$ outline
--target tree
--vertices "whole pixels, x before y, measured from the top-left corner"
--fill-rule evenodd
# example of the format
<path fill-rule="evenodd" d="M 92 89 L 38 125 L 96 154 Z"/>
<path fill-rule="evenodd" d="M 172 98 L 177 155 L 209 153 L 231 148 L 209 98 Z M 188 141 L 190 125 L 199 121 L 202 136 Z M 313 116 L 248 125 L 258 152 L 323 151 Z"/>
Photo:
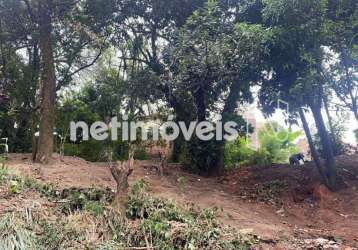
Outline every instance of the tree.
<path fill-rule="evenodd" d="M 29 120 L 32 120 L 33 154 L 38 161 L 44 162 L 48 162 L 53 150 L 53 141 L 54 109 L 56 98 L 56 91 L 69 83 L 74 75 L 87 68 L 93 65 L 99 57 L 101 53 L 102 42 L 84 29 L 80 21 L 81 9 L 76 7 L 84 3 L 73 0 L 64 1 L 50 0 L 22 0 L 8 1 L 2 0 L 0 6 L 2 15 L 1 17 L 2 43 L 11 43 L 15 53 L 26 47 L 28 54 L 28 64 L 32 66 L 30 68 L 31 90 L 32 94 L 27 93 L 29 100 L 26 104 L 28 105 L 31 116 Z M 99 53 L 93 58 L 90 56 L 83 57 L 83 52 L 89 49 L 92 44 L 99 44 Z M 40 130 L 39 147 L 38 151 L 35 143 L 34 136 L 38 122 L 40 119 Z M 38 109 L 42 116 L 39 118 Z M 56 81 L 56 73 L 58 77 L 58 81 Z M 82 57 L 82 61 L 77 59 Z M 35 93 L 39 93 L 38 97 Z"/>
<path fill-rule="evenodd" d="M 309 127 L 307 120 L 305 116 L 304 110 L 301 108 L 300 107 L 298 111 L 302 122 L 302 125 L 305 132 L 305 134 L 309 144 L 311 155 L 315 163 L 317 169 L 324 183 L 328 183 L 327 182 L 326 174 L 324 173 L 324 169 L 322 168 L 320 158 L 318 154 L 318 152 L 315 146 Z"/>
<path fill-rule="evenodd" d="M 327 77 L 329 81 L 329 85 L 334 91 L 339 100 L 343 104 L 343 108 L 350 110 L 354 115 L 355 118 L 358 122 L 358 78 L 356 73 L 358 68 L 358 38 L 357 34 L 358 28 L 358 5 L 357 1 L 351 0 L 340 0 L 338 1 L 328 1 L 328 17 L 327 28 L 330 42 L 328 45 L 334 54 L 333 62 L 327 70 Z"/>
<path fill-rule="evenodd" d="M 116 183 L 117 187 L 115 201 L 114 200 L 116 208 L 117 206 L 118 211 L 123 218 L 125 218 L 127 208 L 128 198 L 128 190 L 129 186 L 128 181 L 129 176 L 131 175 L 134 169 L 134 154 L 131 150 L 129 153 L 128 161 L 124 162 L 117 163 L 113 163 L 111 159 L 108 161 L 108 165 L 111 173 Z"/>
<path fill-rule="evenodd" d="M 92 1 L 99 11 L 87 7 L 87 15 L 95 25 L 91 28 L 97 31 L 97 23 L 107 23 L 106 27 L 98 31 L 114 30 L 115 34 L 111 37 L 114 47 L 119 50 L 119 66 L 123 73 L 129 79 L 128 83 L 134 83 L 137 76 L 144 73 L 149 76 L 151 71 L 158 77 L 157 81 L 142 82 L 139 87 L 133 91 L 130 96 L 134 97 L 144 89 L 157 89 L 162 93 L 157 95 L 157 99 L 166 101 L 173 110 L 177 120 L 185 121 L 197 118 L 197 114 L 201 114 L 200 120 L 206 120 L 206 111 L 192 114 L 191 110 L 196 107 L 202 110 L 207 105 L 213 110 L 220 101 L 225 107 L 223 113 L 231 114 L 235 110 L 237 99 L 250 99 L 248 83 L 260 72 L 253 67 L 259 65 L 257 58 L 253 52 L 257 48 L 261 45 L 260 39 L 255 40 L 254 35 L 263 33 L 259 26 L 252 26 L 243 24 L 239 25 L 234 29 L 234 14 L 229 11 L 229 7 L 226 1 L 210 2 L 206 7 L 206 16 L 204 16 L 205 10 L 201 9 L 206 1 L 178 1 L 148 0 L 146 1 L 106 1 L 105 5 L 96 1 Z M 171 63 L 174 59 L 174 47 L 180 49 L 179 40 L 184 37 L 184 29 L 177 31 L 182 27 L 189 28 L 191 33 L 197 27 L 197 36 L 210 30 L 203 22 L 205 18 L 209 21 L 208 6 L 215 6 L 210 8 L 219 10 L 216 14 L 212 11 L 213 28 L 214 34 L 211 39 L 209 33 L 204 39 L 197 38 L 199 43 L 203 43 L 205 38 L 211 40 L 211 59 L 214 63 L 216 54 L 223 58 L 221 52 L 231 57 L 232 62 L 227 61 L 226 69 L 230 71 L 226 76 L 224 72 L 225 62 L 221 62 L 220 76 L 214 76 L 205 84 L 209 85 L 214 83 L 216 89 L 210 95 L 214 98 L 207 104 L 202 105 L 198 103 L 203 101 L 203 91 L 194 92 L 193 87 L 190 92 L 180 89 L 185 86 L 176 85 L 179 75 L 174 80 L 172 76 L 176 72 L 175 65 Z M 257 47 L 247 47 L 243 51 L 237 49 L 236 53 L 242 53 L 245 61 L 235 61 L 229 47 L 240 47 L 239 43 L 244 43 L 253 38 L 250 45 L 255 45 L 254 40 L 259 42 Z M 238 36 L 248 34 L 242 41 L 228 35 L 231 31 L 235 31 Z M 179 152 L 179 142 L 182 138 L 174 142 L 174 152 Z M 193 22 L 199 23 L 188 24 L 187 18 L 200 9 L 191 18 Z M 235 68 L 239 63 L 244 63 L 246 70 Z M 219 155 L 223 155 L 224 144 L 221 142 Z M 225 50 L 224 45 L 220 45 L 220 40 L 228 46 Z M 225 99 L 230 92 L 227 104 L 225 105 Z M 228 24 L 232 26 L 230 31 L 225 26 Z M 197 56 L 198 61 L 202 59 L 204 55 Z M 230 70 L 230 63 L 236 64 Z M 234 71 L 241 72 L 239 77 Z M 176 33 L 183 34 L 177 38 Z M 225 84 L 231 81 L 236 84 Z M 217 65 L 212 64 L 212 70 Z M 197 97 L 193 103 L 193 96 Z M 225 30 L 219 31 L 222 26 Z M 199 19 L 203 20 L 195 20 L 195 16 Z M 210 89 L 205 95 L 209 94 Z M 226 93 L 221 95 L 222 91 Z M 221 16 L 213 16 L 217 14 Z M 186 53 L 182 51 L 178 53 Z"/>
<path fill-rule="evenodd" d="M 52 6 L 50 5 L 50 1 L 42 0 L 39 4 L 39 27 L 40 33 L 39 40 L 41 52 L 41 60 L 42 68 L 40 89 L 41 93 L 41 101 L 40 134 L 38 144 L 38 149 L 36 159 L 42 163 L 48 163 L 51 158 L 53 151 L 54 151 L 53 130 L 55 123 L 55 109 L 56 87 L 56 80 L 54 60 L 54 51 L 53 51 L 51 35 L 52 31 L 52 21 L 51 12 Z"/>
<path fill-rule="evenodd" d="M 325 27 L 326 22 L 325 1 L 292 1 L 270 0 L 265 2 L 263 13 L 267 24 L 273 27 L 275 35 L 275 41 L 271 49 L 271 56 L 268 60 L 268 65 L 271 69 L 271 76 L 266 79 L 262 87 L 260 97 L 261 101 L 269 112 L 273 109 L 273 100 L 277 101 L 277 98 L 284 100 L 289 103 L 292 112 L 300 112 L 300 107 L 309 107 L 312 112 L 321 142 L 323 150 L 323 154 L 326 162 L 324 171 L 320 171 L 319 159 L 315 159 L 319 172 L 323 174 L 322 178 L 331 189 L 336 189 L 336 183 L 337 176 L 332 146 L 321 112 L 323 100 L 325 81 L 323 66 L 324 58 L 324 51 L 323 47 L 327 42 Z M 316 152 L 311 143 L 311 152 Z M 303 123 L 305 123 L 304 116 L 300 115 Z M 306 135 L 310 138 L 310 133 L 306 130 Z"/>
<path fill-rule="evenodd" d="M 179 31 L 173 46 L 169 47 L 169 58 L 171 74 L 172 95 L 177 96 L 189 95 L 188 106 L 194 108 L 195 119 L 199 122 L 208 120 L 212 114 L 221 114 L 224 123 L 235 111 L 240 103 L 252 101 L 250 86 L 261 77 L 261 61 L 265 52 L 265 44 L 269 38 L 269 32 L 259 25 L 252 25 L 245 23 L 235 23 L 220 7 L 215 1 L 210 1 L 202 11 L 196 11 Z M 223 171 L 224 163 L 224 154 L 225 140 L 219 140 L 219 142 L 213 142 L 213 146 L 216 150 L 214 158 L 207 150 L 210 144 L 196 141 L 194 149 L 196 158 L 200 157 L 204 160 L 197 168 L 206 170 L 209 174 L 218 175 Z M 205 149 L 201 155 L 197 155 L 201 149 Z"/>
<path fill-rule="evenodd" d="M 8 96 L 11 101 L 11 105 L 4 105 L 5 121 L 1 122 L 5 135 L 11 139 L 10 151 L 28 152 L 27 146 L 28 138 L 32 136 L 28 131 L 28 127 L 36 127 L 31 116 L 35 103 L 36 91 L 38 84 L 40 65 L 38 35 L 32 36 L 35 30 L 34 17 L 27 12 L 27 1 L 0 1 L 0 8 L 1 14 L 0 18 L 1 70 L 1 83 L 4 89 L 8 92 Z M 28 57 L 27 61 L 23 52 L 27 52 Z M 14 129 L 15 122 L 19 127 Z"/>
<path fill-rule="evenodd" d="M 160 93 L 157 97 L 157 101 L 163 101 L 167 102 L 169 107 L 175 111 L 177 121 L 184 120 L 191 116 L 190 111 L 185 105 L 183 101 L 187 99 L 187 95 L 175 96 L 170 80 L 165 73 L 167 71 L 165 63 L 166 54 L 165 51 L 167 46 L 173 42 L 173 35 L 177 29 L 185 24 L 187 18 L 196 10 L 203 7 L 205 0 L 186 1 L 179 0 L 169 1 L 164 0 L 116 1 L 107 0 L 103 5 L 103 1 L 93 0 L 93 8 L 87 8 L 87 15 L 94 25 L 95 31 L 105 32 L 109 30 L 114 34 L 111 38 L 113 46 L 120 51 L 119 55 L 120 67 L 124 75 L 136 78 L 144 73 L 147 75 L 153 73 L 158 77 L 157 81 L 142 82 L 132 92 L 133 97 L 137 95 L 136 90 L 143 94 L 143 89 L 150 90 L 157 89 Z M 178 159 L 178 155 L 181 146 L 182 138 L 180 138 L 174 142 L 174 150 L 173 159 Z M 97 28 L 100 23 L 106 23 L 107 25 Z M 133 79 L 132 83 L 138 82 Z"/>

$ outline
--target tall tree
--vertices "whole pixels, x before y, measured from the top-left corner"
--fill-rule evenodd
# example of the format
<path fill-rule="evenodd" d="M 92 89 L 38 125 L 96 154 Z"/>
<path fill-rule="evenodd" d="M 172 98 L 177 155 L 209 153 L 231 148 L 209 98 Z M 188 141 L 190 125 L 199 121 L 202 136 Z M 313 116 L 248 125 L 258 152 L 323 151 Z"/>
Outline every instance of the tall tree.
<path fill-rule="evenodd" d="M 319 160 L 316 161 L 319 172 L 323 174 L 322 178 L 331 189 L 335 189 L 337 176 L 332 146 L 328 133 L 323 120 L 321 111 L 323 102 L 325 82 L 323 64 L 325 55 L 323 46 L 327 44 L 327 39 L 325 31 L 326 17 L 326 1 L 295 1 L 269 0 L 265 2 L 263 11 L 265 20 L 267 24 L 273 27 L 275 35 L 275 41 L 271 49 L 271 55 L 268 59 L 268 65 L 271 70 L 270 76 L 266 80 L 261 90 L 261 101 L 264 105 L 272 107 L 272 100 L 279 98 L 289 103 L 292 111 L 301 111 L 294 108 L 309 107 L 312 112 L 321 141 L 324 157 L 326 161 L 324 171 L 320 171 L 320 167 Z M 302 122 L 305 123 L 304 116 L 301 115 Z M 310 151 L 315 152 L 313 145 Z M 308 129 L 305 134 L 309 137 Z"/>
<path fill-rule="evenodd" d="M 33 138 L 39 121 L 40 119 L 40 136 L 38 145 L 33 139 L 33 158 L 44 163 L 48 161 L 53 149 L 54 106 L 56 99 L 56 91 L 69 84 L 74 76 L 94 64 L 101 54 L 105 39 L 94 34 L 87 29 L 83 17 L 82 7 L 87 1 L 68 0 L 64 1 L 52 0 L 18 0 L 12 1 L 0 0 L 1 15 L 0 20 L 2 33 L 1 40 L 2 44 L 11 44 L 12 50 L 21 55 L 29 66 L 30 91 L 24 94 L 29 99 L 24 103 L 28 109 L 27 113 L 32 115 L 27 119 L 32 121 L 32 133 Z M 27 54 L 23 53 L 23 49 L 28 50 Z M 99 51 L 92 54 L 92 50 Z M 19 85 L 18 81 L 13 85 Z"/>
<path fill-rule="evenodd" d="M 356 73 L 358 68 L 358 2 L 354 0 L 338 0 L 336 1 L 328 1 L 328 13 L 327 32 L 329 32 L 329 47 L 334 53 L 332 61 L 327 73 L 329 82 L 331 87 L 342 104 L 343 108 L 353 112 L 355 118 L 358 123 L 358 77 Z"/>
<path fill-rule="evenodd" d="M 209 120 L 213 114 L 221 114 L 224 123 L 234 115 L 239 103 L 252 101 L 250 86 L 261 77 L 261 72 L 262 59 L 265 52 L 265 45 L 269 37 L 269 32 L 259 25 L 252 25 L 245 23 L 235 23 L 234 19 L 225 12 L 216 1 L 211 1 L 206 5 L 205 9 L 195 12 L 180 30 L 171 49 L 170 66 L 172 78 L 171 83 L 175 91 L 173 95 L 189 93 L 190 97 L 188 104 L 194 108 L 195 119 L 199 122 Z M 214 155 L 210 154 L 207 142 L 195 142 L 192 159 L 201 159 L 201 162 L 197 162 L 198 168 L 204 170 L 210 174 L 217 175 L 224 170 L 223 160 L 225 141 L 219 138 L 219 142 L 213 142 Z"/>
<path fill-rule="evenodd" d="M 39 25 L 40 33 L 39 40 L 41 52 L 41 63 L 42 65 L 40 89 L 41 93 L 41 102 L 40 133 L 36 160 L 42 163 L 48 163 L 52 155 L 54 148 L 53 134 L 55 122 L 55 109 L 56 87 L 56 80 L 54 60 L 54 53 L 52 43 L 52 5 L 50 0 L 41 0 L 39 3 Z"/>

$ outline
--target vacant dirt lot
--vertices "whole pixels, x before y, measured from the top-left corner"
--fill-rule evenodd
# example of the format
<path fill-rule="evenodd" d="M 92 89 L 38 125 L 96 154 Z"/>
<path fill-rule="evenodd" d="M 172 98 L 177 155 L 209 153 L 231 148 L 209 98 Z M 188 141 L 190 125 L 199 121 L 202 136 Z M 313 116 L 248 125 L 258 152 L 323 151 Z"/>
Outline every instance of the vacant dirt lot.
<path fill-rule="evenodd" d="M 331 249 L 351 249 L 358 246 L 358 156 L 345 156 L 337 159 L 342 188 L 337 193 L 332 193 L 319 184 L 319 180 L 313 165 L 309 163 L 304 166 L 295 168 L 285 165 L 276 165 L 268 167 L 249 167 L 229 172 L 221 178 L 204 178 L 184 171 L 177 165 L 170 165 L 163 177 L 159 176 L 155 169 L 156 162 L 146 161 L 137 161 L 134 173 L 130 177 L 131 185 L 142 178 L 150 184 L 152 194 L 175 200 L 179 203 L 194 203 L 202 207 L 217 207 L 221 213 L 222 222 L 239 228 L 243 233 L 255 234 L 263 238 L 262 249 L 319 249 L 321 245 Z M 31 163 L 29 155 L 12 154 L 9 160 L 8 167 L 26 175 L 30 175 L 41 181 L 52 183 L 60 188 L 79 187 L 110 187 L 114 189 L 115 184 L 105 163 L 90 163 L 78 158 L 66 157 L 61 161 L 57 156 L 48 166 L 41 166 Z M 26 204 L 26 200 L 37 199 L 41 198 L 29 195 L 12 200 L 2 199 L 0 191 L 0 213 L 4 213 L 16 204 L 20 206 Z"/>

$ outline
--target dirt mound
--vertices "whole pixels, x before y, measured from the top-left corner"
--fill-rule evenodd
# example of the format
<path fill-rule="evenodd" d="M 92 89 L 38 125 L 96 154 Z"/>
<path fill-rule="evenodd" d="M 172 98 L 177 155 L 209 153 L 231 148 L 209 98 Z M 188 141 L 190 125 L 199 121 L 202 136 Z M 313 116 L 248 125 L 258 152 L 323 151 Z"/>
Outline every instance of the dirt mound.
<path fill-rule="evenodd" d="M 358 175 L 358 156 L 342 156 L 337 158 L 337 169 L 340 180 L 343 184 L 341 189 L 334 193 L 328 190 L 325 186 L 321 185 L 319 176 L 313 164 L 308 163 L 300 167 L 292 167 L 288 165 L 276 165 L 268 167 L 253 167 L 231 172 L 223 179 L 223 183 L 233 192 L 250 202 L 262 202 L 271 204 L 278 209 L 277 214 L 289 222 L 293 223 L 305 230 L 300 230 L 304 237 L 316 233 L 324 235 L 328 238 L 333 235 L 351 242 L 354 246 L 358 246 Z"/>
<path fill-rule="evenodd" d="M 304 240 L 311 243 L 323 238 L 329 242 L 334 241 L 343 245 L 358 247 L 358 192 L 358 157 L 342 157 L 337 160 L 339 164 L 339 174 L 346 184 L 345 188 L 333 194 L 325 192 L 319 184 L 319 178 L 312 164 L 294 168 L 286 165 L 276 165 L 268 167 L 250 167 L 230 172 L 221 179 L 205 178 L 185 172 L 177 165 L 171 165 L 163 177 L 159 176 L 156 171 L 145 166 L 157 163 L 149 161 L 136 161 L 135 170 L 130 177 L 130 185 L 141 179 L 146 180 L 150 185 L 152 194 L 174 200 L 180 203 L 194 203 L 202 207 L 218 207 L 222 212 L 222 222 L 259 235 L 268 243 L 266 249 L 299 249 Z M 10 155 L 9 166 L 25 174 L 30 175 L 40 180 L 54 184 L 60 188 L 81 187 L 79 188 L 104 187 L 116 188 L 106 163 L 91 163 L 75 157 L 65 157 L 62 161 L 56 156 L 51 164 L 43 166 L 31 163 L 29 155 L 15 155 Z"/>

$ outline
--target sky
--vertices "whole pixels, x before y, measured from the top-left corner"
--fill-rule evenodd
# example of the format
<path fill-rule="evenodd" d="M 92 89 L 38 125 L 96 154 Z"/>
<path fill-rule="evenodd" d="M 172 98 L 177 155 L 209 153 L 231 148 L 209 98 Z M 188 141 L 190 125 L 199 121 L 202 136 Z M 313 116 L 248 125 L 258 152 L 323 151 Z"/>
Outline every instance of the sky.
<path fill-rule="evenodd" d="M 345 124 L 344 124 L 347 129 L 347 131 L 343 140 L 346 143 L 357 145 L 356 144 L 355 136 L 353 130 L 358 129 L 358 125 L 353 115 L 354 114 L 347 114 L 349 119 L 346 119 Z M 263 114 L 256 105 L 250 105 L 249 111 L 247 115 L 254 117 L 258 123 L 263 123 L 268 120 L 266 120 Z M 281 110 L 277 110 L 273 115 L 273 116 L 268 119 L 270 121 L 274 121 L 278 122 L 281 126 L 289 126 L 285 122 L 285 112 Z M 309 111 L 306 115 L 307 120 L 311 129 L 314 134 L 315 132 L 315 125 L 314 120 L 312 115 Z M 299 126 L 295 125 L 291 128 L 294 130 L 304 130 L 300 121 L 299 122 Z M 333 112 L 331 113 L 332 119 L 339 119 L 336 114 Z M 327 117 L 323 109 L 322 114 L 327 123 Z"/>

